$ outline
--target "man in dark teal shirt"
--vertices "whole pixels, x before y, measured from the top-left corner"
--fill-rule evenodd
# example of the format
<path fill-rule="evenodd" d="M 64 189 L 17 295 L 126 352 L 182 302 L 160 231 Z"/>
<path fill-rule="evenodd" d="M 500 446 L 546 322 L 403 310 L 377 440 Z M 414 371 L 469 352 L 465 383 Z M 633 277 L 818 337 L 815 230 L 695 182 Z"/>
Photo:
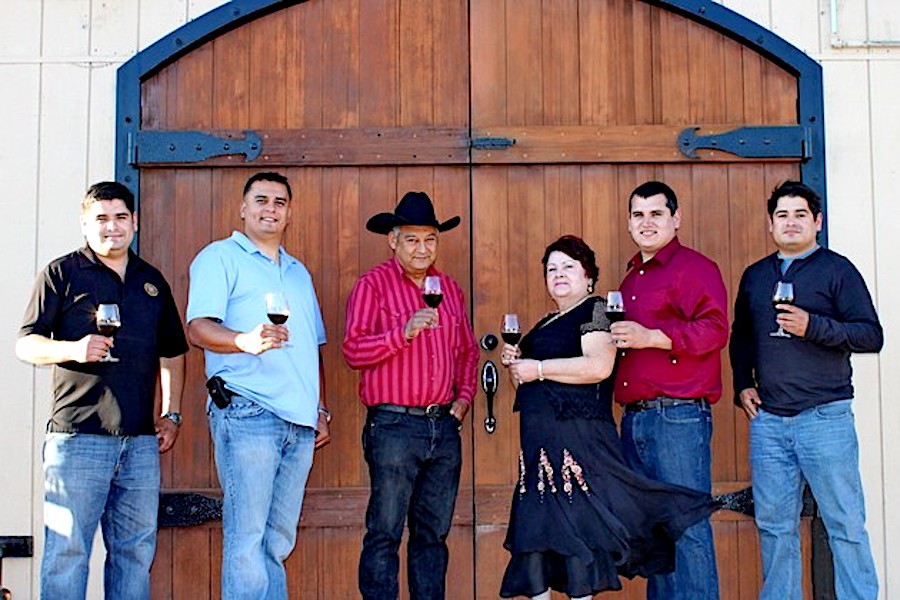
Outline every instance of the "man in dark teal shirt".
<path fill-rule="evenodd" d="M 768 201 L 769 226 L 778 251 L 747 268 L 740 282 L 730 346 L 736 402 L 750 418 L 750 454 L 756 523 L 759 529 L 764 581 L 760 599 L 802 599 L 799 524 L 804 480 L 810 485 L 828 532 L 834 561 L 835 589 L 838 598 L 876 599 L 878 583 L 865 525 L 865 505 L 858 464 L 858 444 L 851 405 L 853 394 L 850 359 L 851 352 L 878 352 L 883 344 L 883 331 L 864 280 L 848 259 L 816 244 L 822 225 L 821 201 L 814 191 L 800 182 L 786 182 L 775 189 Z M 779 280 L 793 285 L 793 302 L 773 304 L 773 293 Z M 784 336 L 773 333 L 780 326 L 788 335 Z"/>

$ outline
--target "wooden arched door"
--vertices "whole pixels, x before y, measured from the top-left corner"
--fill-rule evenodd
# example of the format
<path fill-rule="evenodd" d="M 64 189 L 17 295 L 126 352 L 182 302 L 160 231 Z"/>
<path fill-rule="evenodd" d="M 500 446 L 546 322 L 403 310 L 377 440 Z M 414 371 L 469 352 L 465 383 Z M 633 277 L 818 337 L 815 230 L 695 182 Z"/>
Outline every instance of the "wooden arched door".
<path fill-rule="evenodd" d="M 686 218 L 680 238 L 718 261 L 731 291 L 745 266 L 769 250 L 762 200 L 776 181 L 800 176 L 821 189 L 821 107 L 804 82 L 818 73 L 793 64 L 796 54 L 777 60 L 743 44 L 750 33 L 781 49 L 783 43 L 719 6 L 692 1 L 582 0 L 313 0 L 293 3 L 261 0 L 230 3 L 161 40 L 120 70 L 118 175 L 140 191 L 141 253 L 167 274 L 182 310 L 186 301 L 189 263 L 201 247 L 239 227 L 238 206 L 243 180 L 258 170 L 279 170 L 292 179 L 295 217 L 286 244 L 313 272 L 330 338 L 325 353 L 329 405 L 335 414 L 332 445 L 318 453 L 305 501 L 298 546 L 288 563 L 292 598 L 356 598 L 356 572 L 368 483 L 358 439 L 365 415 L 356 396 L 356 375 L 345 366 L 340 351 L 346 298 L 358 274 L 388 257 L 386 241 L 363 228 L 368 216 L 391 208 L 406 190 L 425 190 L 435 199 L 439 216 L 463 215 L 463 226 L 443 236 L 439 264 L 461 283 L 471 302 L 476 337 L 497 332 L 500 314 L 515 309 L 529 324 L 549 308 L 538 262 L 545 245 L 563 233 L 581 234 L 594 248 L 601 263 L 600 290 L 616 286 L 633 249 L 625 229 L 625 195 L 640 181 L 656 177 L 670 183 L 681 196 Z M 221 531 L 213 501 L 218 492 L 205 416 L 202 354 L 194 348 L 189 355 L 184 428 L 177 448 L 164 459 L 165 517 L 153 574 L 154 598 L 218 598 Z M 485 395 L 480 393 L 465 429 L 464 473 L 451 537 L 450 598 L 495 598 L 507 556 L 502 546 L 516 466 L 517 428 L 509 386 L 502 379 L 495 403 L 497 432 L 485 432 Z M 721 512 L 714 523 L 723 599 L 755 598 L 759 580 L 754 523 L 747 516 Z M 725 400 L 715 409 L 714 480 L 719 491 L 749 486 L 744 418 Z M 641 598 L 642 582 L 631 582 L 616 598 Z M 747 28 L 741 35 L 729 30 L 729 18 Z M 703 137 L 741 128 L 739 134 Z M 482 363 L 500 356 L 484 351 Z"/>

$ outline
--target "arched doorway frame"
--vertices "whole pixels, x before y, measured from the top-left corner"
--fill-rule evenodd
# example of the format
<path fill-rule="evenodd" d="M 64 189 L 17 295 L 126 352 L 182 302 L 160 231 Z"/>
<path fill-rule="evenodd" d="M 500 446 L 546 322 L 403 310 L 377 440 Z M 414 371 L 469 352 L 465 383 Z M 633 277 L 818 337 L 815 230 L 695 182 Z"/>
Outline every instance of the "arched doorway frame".
<path fill-rule="evenodd" d="M 303 4 L 306 0 L 236 0 L 219 7 L 179 28 L 136 55 L 118 70 L 116 130 L 116 176 L 139 196 L 141 165 L 198 163 L 209 157 L 244 154 L 249 161 L 265 151 L 262 140 L 254 131 L 234 131 L 226 132 L 141 130 L 141 85 L 161 70 L 204 44 L 257 19 L 295 5 Z M 743 157 L 798 158 L 801 178 L 826 198 L 823 89 L 821 65 L 777 35 L 722 5 L 701 0 L 634 0 L 682 16 L 719 33 L 768 59 L 797 79 L 796 125 L 743 127 L 737 130 L 698 137 L 694 127 L 684 127 L 678 142 L 682 152 L 690 157 L 700 148 L 722 150 Z M 825 538 L 821 527 L 818 535 L 814 532 L 814 562 L 822 568 L 814 570 L 814 580 L 819 583 L 830 568 L 830 561 L 823 560 L 825 552 L 817 552 Z M 470 139 L 468 155 L 471 164 L 474 140 Z M 823 228 L 821 239 L 827 246 L 827 228 Z"/>

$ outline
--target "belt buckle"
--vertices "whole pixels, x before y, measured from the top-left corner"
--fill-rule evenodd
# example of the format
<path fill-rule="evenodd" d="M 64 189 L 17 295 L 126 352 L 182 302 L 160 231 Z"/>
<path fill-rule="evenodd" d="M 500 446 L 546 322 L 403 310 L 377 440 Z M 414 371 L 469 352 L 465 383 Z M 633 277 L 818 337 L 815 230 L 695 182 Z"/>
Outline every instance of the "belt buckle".
<path fill-rule="evenodd" d="M 442 410 L 442 405 L 438 404 L 431 404 L 425 407 L 425 415 L 430 418 L 437 418 L 441 416 Z"/>

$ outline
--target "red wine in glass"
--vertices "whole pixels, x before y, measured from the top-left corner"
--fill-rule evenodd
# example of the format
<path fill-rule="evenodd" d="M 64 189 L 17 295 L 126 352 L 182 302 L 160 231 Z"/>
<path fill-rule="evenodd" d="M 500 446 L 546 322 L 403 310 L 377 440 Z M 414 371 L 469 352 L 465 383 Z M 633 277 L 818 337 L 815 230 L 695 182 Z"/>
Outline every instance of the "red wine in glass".
<path fill-rule="evenodd" d="M 280 292 L 272 292 L 265 295 L 267 316 L 272 323 L 278 325 L 283 325 L 288 319 L 290 315 L 290 309 L 284 294 Z"/>
<path fill-rule="evenodd" d="M 289 314 L 277 313 L 267 313 L 268 319 L 274 324 L 279 325 L 283 325 L 289 319 Z"/>
<path fill-rule="evenodd" d="M 605 315 L 611 323 L 619 322 L 625 319 L 625 311 L 623 297 L 621 292 L 616 290 L 608 291 L 605 311 Z"/>
<path fill-rule="evenodd" d="M 437 309 L 443 298 L 443 294 L 441 284 L 440 276 L 426 276 L 423 287 L 423 299 L 427 306 Z M 438 327 L 437 323 L 433 323 L 430 328 L 436 328 Z"/>
<path fill-rule="evenodd" d="M 266 302 L 266 311 L 268 319 L 275 325 L 282 325 L 286 323 L 290 315 L 290 308 L 284 294 L 280 292 L 272 292 L 266 294 L 265 298 Z M 290 345 L 285 342 L 282 346 Z"/>
<path fill-rule="evenodd" d="M 778 281 L 773 292 L 772 300 L 773 306 L 781 304 L 793 305 L 795 300 L 793 284 L 790 282 Z M 788 338 L 792 335 L 785 331 L 780 324 L 777 330 L 768 334 L 772 337 L 784 337 Z M 776 314 L 787 312 L 787 311 L 775 308 Z"/>
<path fill-rule="evenodd" d="M 443 298 L 443 294 L 439 292 L 424 292 L 423 295 L 423 299 L 426 305 L 432 308 L 437 308 L 440 304 Z"/>
<path fill-rule="evenodd" d="M 105 304 L 98 304 L 98 309 L 96 315 L 96 322 L 99 333 L 107 337 L 113 337 L 117 332 L 121 325 L 121 321 L 119 308 L 117 304 Z M 118 362 L 119 358 L 113 357 L 109 351 L 104 357 L 99 360 L 101 362 Z"/>
<path fill-rule="evenodd" d="M 119 328 L 119 325 L 114 323 L 105 322 L 98 325 L 98 329 L 100 334 L 107 337 L 114 337 L 117 332 Z"/>
<path fill-rule="evenodd" d="M 517 345 L 521 339 L 521 332 L 501 332 L 501 336 L 505 343 L 512 345 Z"/>
<path fill-rule="evenodd" d="M 503 315 L 501 326 L 501 336 L 505 343 L 512 345 L 517 345 L 521 338 L 521 333 L 517 314 L 513 313 L 509 313 Z"/>
<path fill-rule="evenodd" d="M 622 310 L 611 310 L 607 309 L 605 312 L 607 319 L 612 323 L 623 321 L 625 318 L 625 312 Z"/>

